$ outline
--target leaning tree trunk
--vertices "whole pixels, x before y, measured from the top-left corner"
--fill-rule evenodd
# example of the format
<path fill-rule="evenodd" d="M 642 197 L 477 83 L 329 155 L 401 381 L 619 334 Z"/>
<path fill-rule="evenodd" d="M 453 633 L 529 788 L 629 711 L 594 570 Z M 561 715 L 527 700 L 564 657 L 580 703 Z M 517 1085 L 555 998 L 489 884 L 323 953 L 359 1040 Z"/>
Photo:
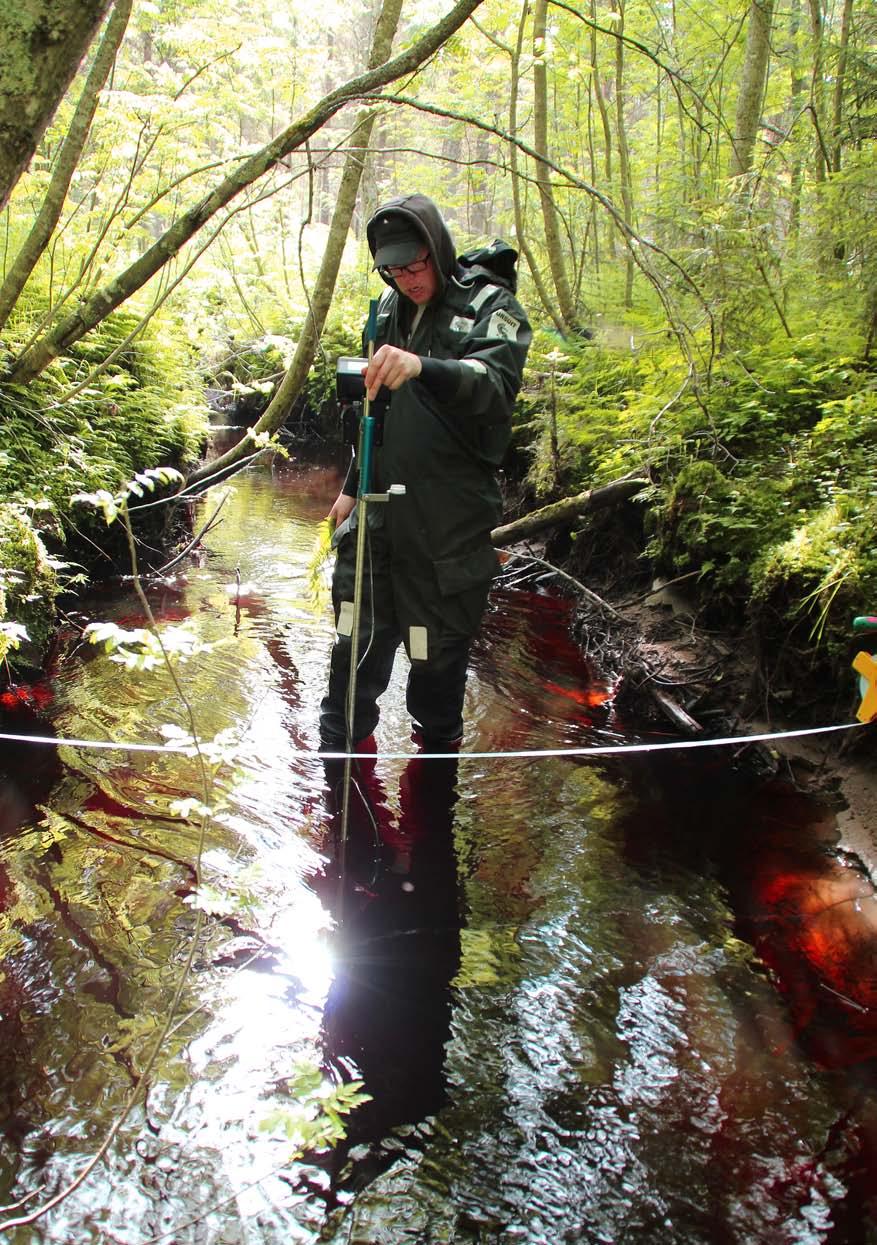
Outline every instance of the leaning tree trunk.
<path fill-rule="evenodd" d="M 314 106 L 253 155 L 246 158 L 211 191 L 175 221 L 165 233 L 127 269 L 84 300 L 74 312 L 20 356 L 5 379 L 11 383 L 25 383 L 43 371 L 55 358 L 84 336 L 157 274 L 209 220 L 286 156 L 299 147 L 347 104 L 378 90 L 407 73 L 413 72 L 442 46 L 480 4 L 482 0 L 458 0 L 454 6 L 409 47 L 378 68 L 366 70 L 323 96 Z"/>
<path fill-rule="evenodd" d="M 571 523 L 590 512 L 616 505 L 632 498 L 649 485 L 649 479 L 634 474 L 619 478 L 604 485 L 557 501 L 492 530 L 491 539 L 494 546 L 503 547 L 528 538 L 550 527 Z"/>
<path fill-rule="evenodd" d="M 4 0 L 2 19 L 2 42 L 0 46 L 0 209 L 5 205 L 14 186 L 27 165 L 110 5 L 109 0 Z"/>
<path fill-rule="evenodd" d="M 290 365 L 275 395 L 251 431 L 253 435 L 276 432 L 287 417 L 294 401 L 304 386 L 330 306 L 354 212 L 375 119 L 375 108 L 363 108 L 350 139 L 330 228 L 318 275 L 309 302 L 309 310 Z M 401 14 L 402 0 L 384 0 L 375 29 L 369 63 L 370 70 L 383 64 L 389 57 Z M 223 474 L 252 452 L 252 437 L 245 437 L 224 454 L 196 469 L 189 478 L 190 484 L 217 473 Z"/>
<path fill-rule="evenodd" d="M 729 176 L 733 177 L 748 173 L 752 168 L 756 138 L 760 123 L 769 63 L 773 0 L 751 0 L 741 83 L 737 104 Z"/>
<path fill-rule="evenodd" d="M 5 325 L 29 277 L 50 239 L 60 217 L 73 174 L 77 167 L 97 106 L 100 93 L 106 82 L 127 27 L 133 0 L 117 0 L 84 85 L 69 128 L 60 149 L 43 203 L 30 231 L 0 287 L 0 332 Z"/>

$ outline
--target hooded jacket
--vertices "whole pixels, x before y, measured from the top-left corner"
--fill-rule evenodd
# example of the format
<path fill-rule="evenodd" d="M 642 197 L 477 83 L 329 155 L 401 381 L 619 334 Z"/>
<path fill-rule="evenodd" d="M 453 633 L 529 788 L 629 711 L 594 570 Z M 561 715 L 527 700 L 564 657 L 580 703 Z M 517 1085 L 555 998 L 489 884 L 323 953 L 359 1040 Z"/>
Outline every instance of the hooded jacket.
<path fill-rule="evenodd" d="M 406 493 L 369 510 L 369 527 L 383 528 L 394 585 L 406 575 L 417 577 L 421 594 L 429 580 L 440 598 L 473 591 L 482 604 L 472 610 L 475 626 L 498 563 L 489 535 L 502 517 L 502 500 L 496 473 L 509 443 L 512 414 L 532 333 L 525 314 L 513 294 L 514 280 L 507 262 L 505 276 L 488 266 L 496 254 L 507 260 L 511 249 L 501 242 L 458 260 L 450 234 L 435 204 L 419 193 L 389 201 L 366 225 L 371 254 L 376 250 L 376 221 L 391 212 L 402 216 L 422 235 L 440 279 L 437 295 L 416 320 L 416 306 L 399 293 L 392 279 L 378 306 L 376 349 L 387 342 L 421 356 L 422 374 L 393 393 L 384 421 L 382 443 L 374 452 L 374 490 L 384 491 L 394 484 L 404 484 Z M 353 496 L 356 492 L 355 462 L 343 490 Z"/>

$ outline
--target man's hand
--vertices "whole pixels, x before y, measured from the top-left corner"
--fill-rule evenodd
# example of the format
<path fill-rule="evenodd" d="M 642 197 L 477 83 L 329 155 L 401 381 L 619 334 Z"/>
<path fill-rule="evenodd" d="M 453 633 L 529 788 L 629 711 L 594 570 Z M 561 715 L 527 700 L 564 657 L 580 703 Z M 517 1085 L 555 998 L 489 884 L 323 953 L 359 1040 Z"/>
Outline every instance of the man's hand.
<path fill-rule="evenodd" d="M 341 492 L 336 499 L 326 517 L 333 525 L 336 528 L 348 518 L 356 504 L 356 498 Z"/>
<path fill-rule="evenodd" d="M 376 352 L 363 373 L 369 399 L 374 400 L 383 385 L 391 390 L 397 390 L 407 381 L 418 377 L 421 372 L 421 360 L 417 355 L 384 343 Z"/>

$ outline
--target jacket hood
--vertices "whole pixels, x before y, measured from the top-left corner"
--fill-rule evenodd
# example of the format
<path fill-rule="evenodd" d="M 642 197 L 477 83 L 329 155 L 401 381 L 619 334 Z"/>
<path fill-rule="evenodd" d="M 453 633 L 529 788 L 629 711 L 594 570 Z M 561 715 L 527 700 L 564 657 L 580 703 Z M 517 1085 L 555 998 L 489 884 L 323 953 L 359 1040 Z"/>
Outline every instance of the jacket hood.
<path fill-rule="evenodd" d="M 456 269 L 456 256 L 452 236 L 438 208 L 432 200 L 420 193 L 395 198 L 382 205 L 367 223 L 366 233 L 370 251 L 374 258 L 377 242 L 375 225 L 378 220 L 389 214 L 398 215 L 415 228 L 422 237 L 430 252 L 439 280 L 439 292 L 443 293 L 445 286 Z M 388 285 L 395 289 L 397 284 L 390 278 L 382 277 Z"/>

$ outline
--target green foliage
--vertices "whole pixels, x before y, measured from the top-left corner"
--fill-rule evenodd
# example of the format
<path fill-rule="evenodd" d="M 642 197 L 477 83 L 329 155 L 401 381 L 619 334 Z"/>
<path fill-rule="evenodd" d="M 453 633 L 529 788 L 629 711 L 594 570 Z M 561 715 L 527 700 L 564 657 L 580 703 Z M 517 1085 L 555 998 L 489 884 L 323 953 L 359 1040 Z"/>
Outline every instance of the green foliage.
<path fill-rule="evenodd" d="M 70 499 L 72 503 L 81 503 L 101 510 L 108 525 L 116 520 L 131 497 L 143 499 L 145 491 L 154 492 L 157 482 L 165 485 L 184 483 L 183 475 L 174 468 L 160 467 L 137 473 L 132 480 L 128 481 L 119 493 L 114 495 L 105 489 L 100 489 L 93 493 L 77 493 Z"/>
<path fill-rule="evenodd" d="M 210 650 L 217 645 L 202 641 L 192 628 L 183 624 L 163 629 L 160 635 L 145 628 L 125 629 L 112 622 L 90 623 L 85 630 L 85 635 L 91 644 L 101 644 L 110 655 L 112 660 L 122 665 L 129 671 L 147 671 L 160 668 L 168 661 L 184 663 L 200 653 Z"/>
<path fill-rule="evenodd" d="M 261 1122 L 262 1130 L 274 1133 L 282 1133 L 293 1146 L 292 1158 L 308 1150 L 320 1150 L 333 1145 L 345 1135 L 343 1116 L 370 1100 L 370 1096 L 362 1092 L 362 1082 L 357 1080 L 337 1085 L 325 1080 L 319 1068 L 310 1064 L 299 1064 L 286 1084 L 293 1103 L 289 1108 L 281 1108 L 274 1111 Z"/>
<path fill-rule="evenodd" d="M 0 501 L 0 663 L 29 643 L 34 648 L 24 650 L 34 655 L 47 640 L 51 614 L 51 606 L 59 590 L 57 566 L 51 559 L 27 509 L 21 505 Z M 40 608 L 46 602 L 49 608 Z"/>
<path fill-rule="evenodd" d="M 848 649 L 849 622 L 852 616 L 872 608 L 877 596 L 877 553 L 872 537 L 877 521 L 877 501 L 846 496 L 823 508 L 803 516 L 788 539 L 765 549 L 753 569 L 753 605 L 766 614 L 768 605 L 790 624 L 804 619 L 809 623 L 809 641 L 825 641 L 832 656 L 844 656 Z"/>
<path fill-rule="evenodd" d="M 307 595 L 315 614 L 318 615 L 326 609 L 330 596 L 326 571 L 330 556 L 333 527 L 328 519 L 323 519 L 317 526 L 317 533 L 313 553 L 307 571 Z"/>
<path fill-rule="evenodd" d="M 533 460 L 529 478 L 536 494 L 571 492 L 613 479 L 643 461 L 641 394 L 660 367 L 655 356 L 605 349 L 586 341 L 564 341 L 556 334 L 538 330 L 529 357 L 523 394 L 524 422 L 518 421 L 517 434 L 527 433 Z M 555 471 L 551 450 L 552 422 L 556 423 L 558 458 Z"/>
<path fill-rule="evenodd" d="M 644 520 L 648 537 L 644 552 L 658 572 L 671 576 L 696 573 L 703 601 L 730 618 L 771 618 L 771 633 L 806 617 L 813 645 L 823 642 L 832 654 L 844 651 L 851 613 L 871 608 L 877 595 L 877 558 L 873 538 L 877 484 L 877 382 L 854 352 L 859 339 L 848 322 L 836 321 L 829 332 L 810 329 L 791 337 L 780 331 L 757 345 L 718 356 L 710 376 L 686 377 L 686 365 L 673 338 L 639 333 L 640 347 L 621 351 L 605 341 L 576 345 L 539 333 L 528 369 L 526 392 L 527 418 L 517 431 L 532 438 L 530 483 L 536 493 L 573 493 L 635 470 L 654 479 Z M 552 457 L 552 411 L 556 428 L 557 457 Z"/>
<path fill-rule="evenodd" d="M 112 314 L 91 334 L 26 387 L 8 386 L 0 390 L 0 414 L 13 456 L 2 479 L 2 495 L 12 498 L 31 495 L 36 480 L 56 516 L 69 516 L 70 500 L 75 493 L 103 488 L 113 491 L 144 469 L 160 465 L 185 466 L 195 460 L 206 431 L 206 413 L 187 345 L 159 323 L 150 326 L 103 371 L 93 376 L 94 367 L 103 363 L 131 331 L 131 319 L 124 311 Z M 20 331 L 26 326 L 19 320 L 14 327 Z"/>
<path fill-rule="evenodd" d="M 96 517 L 77 503 L 86 497 L 110 519 L 126 497 L 141 498 L 159 482 L 166 485 L 182 480 L 178 467 L 194 462 L 206 434 L 207 417 L 187 343 L 158 319 L 107 363 L 132 331 L 133 317 L 119 311 L 28 386 L 0 386 L 0 419 L 4 432 L 4 450 L 0 458 L 0 507 L 7 517 L 1 566 L 5 568 L 5 619 L 26 629 L 34 646 L 31 656 L 36 657 L 52 626 L 55 596 L 78 581 L 80 568 L 76 564 L 107 543 Z M 12 333 L 23 338 L 38 308 L 29 302 L 12 324 Z M 47 549 L 56 554 L 64 549 L 70 561 L 50 557 Z M 13 647 L 7 626 L 3 654 Z"/>
<path fill-rule="evenodd" d="M 823 416 L 806 437 L 799 438 L 796 447 L 796 494 L 811 502 L 795 511 L 787 539 L 765 545 L 751 573 L 753 604 L 765 613 L 778 614 L 792 620 L 809 619 L 811 640 L 825 642 L 832 656 L 846 655 L 850 616 L 873 609 L 877 596 L 877 546 L 873 537 L 877 520 L 877 460 L 873 451 L 877 440 L 877 382 L 860 378 L 861 387 L 844 397 L 822 403 Z"/>
<path fill-rule="evenodd" d="M 362 291 L 344 290 L 336 299 L 321 336 L 320 344 L 306 384 L 306 402 L 311 409 L 318 411 L 325 402 L 335 400 L 335 376 L 337 360 L 340 356 L 357 356 L 361 354 L 363 329 L 368 309 L 367 299 Z"/>
<path fill-rule="evenodd" d="M 269 335 L 255 341 L 230 348 L 209 365 L 206 373 L 210 381 L 228 389 L 243 387 L 253 387 L 265 381 L 276 383 L 282 376 L 292 356 L 293 344 L 288 338 Z"/>

